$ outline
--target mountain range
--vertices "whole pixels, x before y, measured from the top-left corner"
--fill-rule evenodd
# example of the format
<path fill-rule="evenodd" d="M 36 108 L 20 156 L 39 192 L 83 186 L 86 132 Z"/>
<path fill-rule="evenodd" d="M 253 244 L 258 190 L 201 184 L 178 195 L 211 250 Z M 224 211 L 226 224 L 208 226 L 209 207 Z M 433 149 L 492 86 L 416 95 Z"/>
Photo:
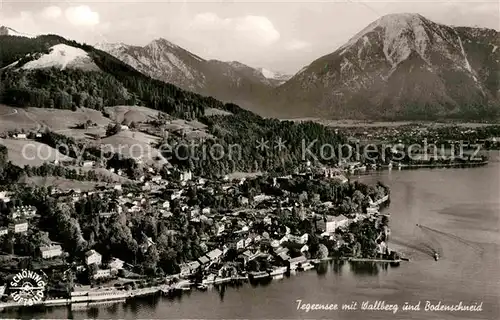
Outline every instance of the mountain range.
<path fill-rule="evenodd" d="M 289 114 L 296 117 L 311 116 L 324 118 L 381 119 L 487 118 L 498 113 L 500 106 L 499 72 L 500 68 L 500 34 L 496 30 L 464 27 L 453 27 L 435 23 L 417 14 L 391 14 L 374 21 L 333 53 L 321 57 L 302 69 L 292 78 L 273 92 L 273 104 L 277 114 L 286 109 Z"/>
<path fill-rule="evenodd" d="M 292 77 L 260 68 L 253 68 L 237 61 L 227 62 L 205 59 L 164 39 L 156 39 L 143 47 L 124 44 L 99 43 L 94 47 L 107 53 L 141 73 L 154 79 L 173 84 L 183 89 L 229 102 L 233 102 L 262 115 L 281 118 L 302 117 L 317 117 L 329 119 L 442 119 L 449 118 L 472 119 L 490 119 L 500 114 L 500 33 L 491 29 L 447 26 L 433 22 L 418 14 L 391 14 L 380 18 L 369 25 L 332 53 L 319 58 L 303 68 Z M 45 48 L 45 55 L 24 50 L 20 50 L 17 59 L 26 60 L 21 53 L 30 53 L 31 59 L 43 59 L 21 68 L 54 66 L 49 61 L 55 59 L 59 61 L 56 65 L 79 66 L 85 65 L 89 72 L 97 67 L 88 62 L 92 60 L 76 50 L 64 47 L 65 54 L 58 54 L 61 48 Z M 0 35 L 23 35 L 6 27 L 0 27 Z M 76 61 L 67 61 L 73 54 Z"/>
<path fill-rule="evenodd" d="M 152 78 L 171 83 L 181 88 L 205 95 L 212 96 L 222 100 L 243 103 L 251 101 L 256 97 L 269 94 L 271 89 L 281 84 L 290 77 L 283 74 L 276 73 L 263 69 L 256 69 L 236 61 L 226 62 L 215 60 L 206 60 L 176 45 L 165 39 L 161 38 L 153 41 L 143 47 L 129 45 L 121 43 L 99 43 L 95 47 L 110 54 Z"/>

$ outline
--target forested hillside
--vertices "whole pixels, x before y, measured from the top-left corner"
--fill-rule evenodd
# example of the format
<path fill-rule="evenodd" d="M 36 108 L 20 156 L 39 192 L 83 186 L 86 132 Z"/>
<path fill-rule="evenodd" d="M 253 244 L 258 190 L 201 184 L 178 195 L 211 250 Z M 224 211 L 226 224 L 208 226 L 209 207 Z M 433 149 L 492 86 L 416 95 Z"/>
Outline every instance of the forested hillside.
<path fill-rule="evenodd" d="M 217 176 L 236 171 L 251 171 L 288 172 L 305 161 L 304 148 L 317 139 L 311 150 L 316 156 L 320 154 L 320 146 L 324 144 L 335 146 L 345 142 L 345 138 L 337 134 L 333 129 L 312 122 L 304 123 L 284 122 L 274 119 L 265 119 L 234 104 L 225 104 L 211 97 L 204 97 L 148 77 L 106 53 L 89 46 L 66 40 L 60 37 L 50 35 L 30 39 L 19 37 L 0 37 L 1 58 L 1 66 L 5 67 L 1 73 L 0 103 L 21 107 L 30 107 L 68 109 L 83 107 L 100 110 L 106 106 L 121 105 L 141 105 L 168 113 L 174 117 L 186 119 L 197 119 L 208 126 L 208 130 L 215 139 L 205 139 L 199 148 L 191 148 L 189 139 L 179 137 L 161 141 L 161 145 L 182 146 L 184 152 L 177 152 L 171 160 L 176 165 L 189 168 L 199 175 Z M 66 45 L 84 50 L 101 71 L 87 71 L 76 68 L 47 68 L 25 69 L 21 66 L 29 61 L 34 61 L 59 42 Z M 205 115 L 205 108 L 213 108 L 229 111 L 230 115 Z M 324 161 L 336 161 L 339 150 L 334 150 L 336 154 Z M 206 152 L 215 145 L 219 152 Z M 265 146 L 258 145 L 265 141 Z"/>
<path fill-rule="evenodd" d="M 45 35 L 33 39 L 21 37 L 0 36 L 0 73 L 0 102 L 21 107 L 43 107 L 67 109 L 74 109 L 80 107 L 87 107 L 101 110 L 105 105 L 130 104 L 138 104 L 169 113 L 174 116 L 182 118 L 194 118 L 203 115 L 206 108 L 226 109 L 223 103 L 211 97 L 206 97 L 180 89 L 173 85 L 149 78 L 136 70 L 108 54 L 91 46 L 80 44 L 55 35 Z M 28 70 L 18 68 L 27 62 L 36 59 L 40 54 L 48 52 L 52 46 L 61 43 L 81 49 L 87 52 L 102 72 L 91 72 L 74 69 L 67 69 L 61 70 L 53 68 Z"/>
<path fill-rule="evenodd" d="M 305 122 L 299 123 L 274 119 L 265 119 L 249 112 L 230 116 L 216 116 L 204 117 L 200 120 L 207 124 L 211 134 L 218 138 L 214 141 L 205 141 L 204 148 L 191 148 L 187 141 L 161 141 L 174 146 L 172 150 L 178 150 L 177 145 L 185 149 L 184 152 L 176 152 L 171 160 L 174 164 L 193 170 L 195 174 L 204 176 L 208 175 L 217 176 L 236 171 L 251 172 L 273 172 L 281 174 L 291 173 L 306 160 L 314 161 L 317 157 L 320 162 L 333 164 L 338 162 L 341 150 L 337 147 L 348 142 L 344 136 L 336 133 L 334 129 L 314 122 Z"/>

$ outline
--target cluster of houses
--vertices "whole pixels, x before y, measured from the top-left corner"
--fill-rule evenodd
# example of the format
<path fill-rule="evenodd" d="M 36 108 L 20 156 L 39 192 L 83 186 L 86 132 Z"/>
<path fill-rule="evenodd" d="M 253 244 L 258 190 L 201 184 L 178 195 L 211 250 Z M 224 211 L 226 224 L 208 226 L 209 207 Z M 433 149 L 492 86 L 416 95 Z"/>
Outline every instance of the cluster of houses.
<path fill-rule="evenodd" d="M 29 221 L 35 217 L 36 217 L 37 209 L 33 206 L 15 206 L 11 211 L 7 220 L 9 221 L 7 226 L 0 227 L 0 236 L 4 236 L 10 234 L 23 234 L 28 232 L 29 225 Z M 3 199 L 7 197 L 4 192 Z"/>
<path fill-rule="evenodd" d="M 7 218 L 9 222 L 7 227 L 0 227 L 0 236 L 3 236 L 19 234 L 25 234 L 28 232 L 30 223 L 34 218 L 38 217 L 36 207 L 27 205 L 21 205 L 11 208 Z M 41 259 L 51 259 L 57 257 L 62 256 L 63 252 L 61 246 L 57 244 L 53 244 L 46 246 L 41 246 L 39 249 Z M 7 203 L 11 201 L 10 196 L 7 192 L 3 191 L 0 194 L 0 201 Z M 42 230 L 37 232 L 43 232 Z"/>
<path fill-rule="evenodd" d="M 206 253 L 197 259 L 180 265 L 180 277 L 187 277 L 200 269 L 208 270 L 219 262 L 231 250 L 235 250 L 239 259 L 245 264 L 257 258 L 277 260 L 283 265 L 295 267 L 307 260 L 309 234 L 292 234 L 289 228 L 278 224 L 278 215 L 290 215 L 295 211 L 301 220 L 310 219 L 314 220 L 323 237 L 333 238 L 337 229 L 347 227 L 350 223 L 376 215 L 381 204 L 388 200 L 388 196 L 371 202 L 366 213 L 360 213 L 353 217 L 314 214 L 315 207 L 304 208 L 298 199 L 286 193 L 280 196 L 261 193 L 252 195 L 241 192 L 240 188 L 245 182 L 245 178 L 230 181 L 228 177 L 216 181 L 212 181 L 194 176 L 189 170 L 172 169 L 161 173 L 149 167 L 134 187 L 129 189 L 119 184 L 111 186 L 98 186 L 94 190 L 86 192 L 76 189 L 69 192 L 62 192 L 56 188 L 52 188 L 52 194 L 64 201 L 77 201 L 92 194 L 105 198 L 112 199 L 108 209 L 98 214 L 104 219 L 125 212 L 129 214 L 141 214 L 147 212 L 156 212 L 158 217 L 167 219 L 173 216 L 171 209 L 173 201 L 192 224 L 207 222 L 213 226 L 213 232 L 202 239 L 201 247 L 206 249 Z M 188 206 L 190 190 L 194 187 L 216 197 L 229 197 L 239 204 L 238 209 L 222 213 L 209 207 Z M 113 277 L 124 265 L 123 261 L 115 259 L 103 265 L 101 254 L 94 250 L 89 250 L 85 255 L 85 264 L 94 271 L 93 278 L 97 280 Z M 314 171 L 308 162 L 304 171 L 297 174 L 304 177 L 332 180 L 342 184 L 349 182 L 341 168 L 324 168 Z M 16 233 L 28 231 L 28 220 L 36 214 L 36 209 L 32 207 L 20 207 L 13 211 L 12 219 L 18 221 L 9 229 Z M 42 259 L 51 259 L 65 255 L 60 244 L 55 243 L 39 248 Z M 269 185 L 276 188 L 282 183 L 293 178 L 293 175 L 267 179 Z M 154 239 L 144 234 L 148 241 L 140 246 L 145 253 L 149 247 L 155 245 Z M 261 252 L 262 244 L 272 248 L 271 254 Z M 323 207 L 332 207 L 331 203 L 325 202 L 318 204 Z M 8 199 L 8 194 L 0 194 L 1 198 Z"/>
<path fill-rule="evenodd" d="M 474 145 L 482 145 L 486 143 L 498 143 L 500 140 L 498 137 L 491 137 L 485 136 L 485 132 L 479 132 L 478 128 L 467 128 L 458 126 L 454 127 L 449 127 L 444 131 L 437 130 L 424 124 L 413 124 L 409 125 L 396 127 L 384 127 L 380 126 L 364 127 L 350 127 L 349 130 L 350 137 L 348 142 L 355 143 L 372 143 L 376 142 L 381 143 L 423 143 L 426 141 L 430 144 L 441 144 L 445 143 L 449 145 L 463 145 L 467 146 Z"/>
<path fill-rule="evenodd" d="M 268 256 L 282 265 L 295 269 L 298 265 L 307 261 L 307 254 L 309 250 L 308 244 L 309 236 L 307 233 L 300 235 L 291 234 L 289 228 L 285 227 L 284 235 L 280 236 L 279 233 L 272 231 L 275 224 L 275 216 L 263 210 L 259 211 L 257 210 L 249 221 L 239 219 L 235 229 L 234 224 L 225 225 L 223 221 L 229 221 L 225 216 L 217 222 L 218 230 L 216 238 L 222 238 L 218 243 L 219 247 L 210 251 L 195 261 L 190 261 L 181 265 L 180 277 L 188 277 L 201 268 L 207 270 L 231 249 L 236 249 L 239 254 L 238 258 L 245 264 L 254 259 L 264 256 Z M 389 199 L 387 196 L 374 202 L 370 201 L 370 207 L 372 211 L 365 214 L 360 213 L 353 218 L 348 218 L 344 215 L 334 216 L 327 215 L 325 220 L 319 220 L 317 228 L 324 231 L 320 236 L 333 238 L 334 234 L 338 229 L 347 227 L 350 223 L 364 219 L 371 218 L 374 222 L 378 221 L 375 215 L 378 211 L 378 206 Z M 268 227 L 260 234 L 256 233 L 252 228 L 253 222 L 261 220 Z M 272 249 L 273 255 L 263 254 L 260 250 L 260 244 L 268 244 Z M 386 248 L 385 243 L 381 242 L 379 250 L 380 253 L 385 253 Z M 298 252 L 301 254 L 297 256 L 291 255 L 291 251 Z"/>
<path fill-rule="evenodd" d="M 240 258 L 245 262 L 251 261 L 262 254 L 259 249 L 261 244 L 267 244 L 272 247 L 276 257 L 286 264 L 296 264 L 303 260 L 309 249 L 307 245 L 308 239 L 308 234 L 298 235 L 292 235 L 287 227 L 284 232 L 276 232 L 276 216 L 272 213 L 278 205 L 285 211 L 290 212 L 299 205 L 288 197 L 281 198 L 263 194 L 254 195 L 251 200 L 254 206 L 262 205 L 263 209 L 249 209 L 249 197 L 238 195 L 238 202 L 241 206 L 240 210 L 227 214 L 219 214 L 210 208 L 200 208 L 187 205 L 187 187 L 195 186 L 215 195 L 219 192 L 226 194 L 233 194 L 238 187 L 244 183 L 245 179 L 231 181 L 223 179 L 221 188 L 217 190 L 204 179 L 200 178 L 195 179 L 190 171 L 177 171 L 169 172 L 170 176 L 166 179 L 151 169 L 149 174 L 140 179 L 141 192 L 122 194 L 117 197 L 115 206 L 112 210 L 100 213 L 102 217 L 107 217 L 125 210 L 130 213 L 139 213 L 145 211 L 145 206 L 160 213 L 160 217 L 167 218 L 172 216 L 170 209 L 172 200 L 180 200 L 182 212 L 189 219 L 190 223 L 197 223 L 201 221 L 210 221 L 214 227 L 214 234 L 202 243 L 210 250 L 194 261 L 189 261 L 181 265 L 181 276 L 190 275 L 201 267 L 207 269 L 212 265 L 218 262 L 231 248 L 240 253 Z M 376 214 L 381 203 L 387 200 L 388 196 L 375 202 L 371 201 L 367 214 L 360 214 L 350 219 L 342 215 L 336 216 L 328 216 L 318 222 L 319 230 L 323 230 L 322 236 L 331 237 L 340 228 L 348 226 L 351 222 L 366 218 L 366 216 Z M 325 168 L 321 174 L 323 179 L 332 179 L 345 184 L 348 180 L 343 176 L 342 170 Z M 256 221 L 262 221 L 266 227 L 265 232 L 257 233 L 252 226 Z M 292 177 L 281 177 L 272 179 L 271 185 L 275 186 L 281 181 Z M 302 253 L 302 257 L 290 257 L 289 250 Z M 154 240 L 148 237 L 148 243 L 142 250 L 154 244 Z M 302 219 L 306 219 L 305 210 L 298 209 Z M 121 190 L 121 186 L 115 186 L 114 190 Z M 316 218 L 312 212 L 308 217 Z"/>
<path fill-rule="evenodd" d="M 9 133 L 7 136 L 10 138 L 20 140 L 24 140 L 34 138 L 40 138 L 42 137 L 42 133 L 40 132 L 33 132 L 27 133 L 21 132 L 23 133 Z"/>
<path fill-rule="evenodd" d="M 95 250 L 91 249 L 85 253 L 85 263 L 88 267 L 95 266 L 92 276 L 94 280 L 107 279 L 112 277 L 117 274 L 118 271 L 123 269 L 125 262 L 117 258 L 113 258 L 108 262 L 104 268 L 103 267 L 102 255 Z"/>

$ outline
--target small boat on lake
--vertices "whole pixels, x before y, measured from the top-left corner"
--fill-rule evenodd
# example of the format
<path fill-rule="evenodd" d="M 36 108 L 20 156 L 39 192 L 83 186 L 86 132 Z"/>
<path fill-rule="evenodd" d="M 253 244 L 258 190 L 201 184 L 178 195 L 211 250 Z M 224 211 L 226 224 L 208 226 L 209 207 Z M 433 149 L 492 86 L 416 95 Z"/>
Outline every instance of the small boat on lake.
<path fill-rule="evenodd" d="M 209 284 L 214 284 L 215 282 L 216 276 L 213 274 L 211 274 L 206 277 L 206 278 L 202 280 L 202 284 L 208 285 Z"/>
<path fill-rule="evenodd" d="M 175 290 L 180 291 L 189 291 L 192 289 L 189 287 L 177 287 L 179 288 L 175 288 Z"/>
<path fill-rule="evenodd" d="M 231 282 L 232 278 L 230 277 L 226 277 L 224 278 L 220 277 L 216 277 L 214 281 L 214 284 L 218 284 L 227 283 Z"/>
<path fill-rule="evenodd" d="M 301 264 L 299 268 L 298 267 L 299 271 L 306 271 L 310 270 L 314 268 L 314 265 L 310 264 L 312 263 L 306 262 L 302 264 Z"/>
<path fill-rule="evenodd" d="M 173 289 L 171 286 L 167 285 L 164 285 L 160 287 L 160 291 L 165 295 L 167 295 L 171 293 Z"/>
<path fill-rule="evenodd" d="M 252 279 L 260 279 L 269 277 L 269 276 L 268 272 L 264 271 L 259 271 L 261 272 L 249 272 L 249 277 Z"/>
<path fill-rule="evenodd" d="M 209 287 L 205 284 L 198 284 L 197 289 L 202 291 L 206 291 L 208 288 Z"/>
<path fill-rule="evenodd" d="M 287 271 L 287 267 L 274 267 L 269 273 L 269 274 L 272 278 L 277 280 L 278 279 L 283 279 L 286 272 Z"/>
<path fill-rule="evenodd" d="M 434 256 L 435 261 L 438 261 L 439 259 L 439 254 L 436 252 L 435 251 Z"/>

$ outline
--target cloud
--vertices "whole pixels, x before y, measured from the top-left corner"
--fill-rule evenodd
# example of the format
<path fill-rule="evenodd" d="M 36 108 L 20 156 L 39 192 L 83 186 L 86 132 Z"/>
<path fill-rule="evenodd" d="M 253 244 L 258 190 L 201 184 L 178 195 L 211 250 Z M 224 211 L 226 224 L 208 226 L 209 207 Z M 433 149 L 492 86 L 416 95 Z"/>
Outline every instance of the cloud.
<path fill-rule="evenodd" d="M 223 25 L 229 25 L 232 19 L 228 18 L 224 19 L 220 18 L 215 14 L 210 12 L 205 13 L 198 14 L 194 17 L 193 21 L 193 25 L 196 26 L 205 26 L 217 28 Z"/>
<path fill-rule="evenodd" d="M 286 50 L 291 51 L 296 51 L 308 49 L 311 47 L 311 44 L 305 41 L 295 39 L 291 41 L 287 43 L 286 42 L 285 48 Z"/>
<path fill-rule="evenodd" d="M 202 30 L 206 32 L 210 32 L 216 38 L 230 41 L 237 39 L 243 40 L 247 44 L 266 46 L 274 43 L 280 39 L 280 34 L 276 29 L 271 21 L 267 17 L 261 16 L 249 15 L 241 17 L 229 18 L 221 18 L 216 13 L 206 12 L 195 16 L 190 25 L 192 29 Z"/>
<path fill-rule="evenodd" d="M 80 6 L 70 7 L 65 10 L 65 15 L 68 21 L 72 24 L 76 26 L 94 26 L 99 24 L 99 13 L 92 11 L 90 7 L 83 5 Z"/>
<path fill-rule="evenodd" d="M 246 16 L 246 17 L 235 20 L 235 31 L 243 35 L 248 38 L 258 39 L 264 42 L 264 44 L 271 44 L 280 39 L 280 34 L 275 28 L 271 21 L 265 17 L 261 16 Z"/>
<path fill-rule="evenodd" d="M 60 7 L 56 6 L 48 6 L 50 7 L 45 7 L 41 12 L 41 16 L 46 19 L 55 19 L 59 18 L 62 14 L 62 11 Z"/>

